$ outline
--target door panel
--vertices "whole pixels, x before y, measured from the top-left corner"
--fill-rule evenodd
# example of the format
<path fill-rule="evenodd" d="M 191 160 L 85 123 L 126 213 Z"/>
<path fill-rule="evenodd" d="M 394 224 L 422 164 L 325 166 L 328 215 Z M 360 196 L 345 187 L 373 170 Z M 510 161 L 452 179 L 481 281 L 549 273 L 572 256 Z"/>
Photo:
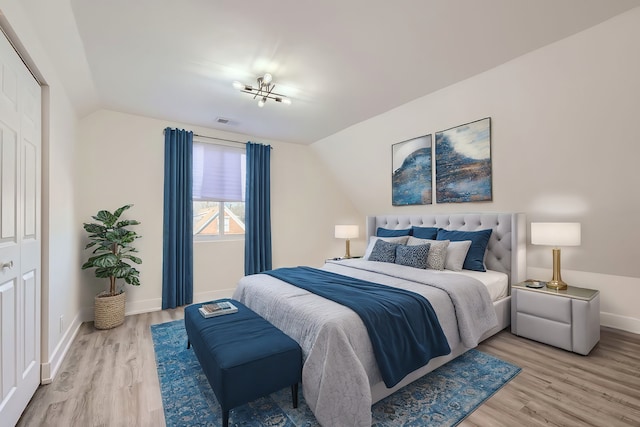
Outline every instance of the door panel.
<path fill-rule="evenodd" d="M 35 339 L 38 335 L 38 325 L 36 325 L 37 318 L 36 314 L 38 309 L 37 298 L 38 294 L 37 289 L 36 273 L 33 269 L 22 276 L 22 280 L 23 294 L 22 298 L 23 304 L 23 317 L 22 321 L 23 327 L 22 335 L 25 337 L 23 345 L 22 366 L 22 372 L 28 371 L 35 362 L 39 361 L 39 355 L 35 353 L 39 346 Z"/>
<path fill-rule="evenodd" d="M 24 230 L 23 239 L 32 239 L 36 237 L 36 225 L 38 217 L 36 209 L 37 202 L 36 198 L 37 188 L 36 172 L 37 158 L 37 150 L 31 143 L 27 142 L 24 145 L 24 166 L 23 170 L 24 178 Z"/>
<path fill-rule="evenodd" d="M 15 352 L 17 336 L 16 325 L 17 327 L 16 316 L 17 299 L 16 292 L 15 279 L 4 282 L 0 286 L 0 320 L 2 323 L 0 327 L 1 343 L 2 368 L 0 371 L 0 376 L 2 399 L 4 401 L 14 393 L 17 385 L 16 352 Z"/>
<path fill-rule="evenodd" d="M 0 207 L 0 243 L 15 242 L 17 235 L 16 231 L 17 187 L 18 180 L 17 173 L 18 158 L 17 135 L 13 130 L 1 123 L 0 124 L 0 161 L 1 169 L 0 173 L 2 197 Z"/>

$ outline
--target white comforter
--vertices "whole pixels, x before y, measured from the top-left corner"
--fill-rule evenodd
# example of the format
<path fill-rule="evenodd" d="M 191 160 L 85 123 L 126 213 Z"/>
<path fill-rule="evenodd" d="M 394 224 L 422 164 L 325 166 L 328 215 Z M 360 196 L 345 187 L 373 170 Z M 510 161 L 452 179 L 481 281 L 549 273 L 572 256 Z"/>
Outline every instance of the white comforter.
<path fill-rule="evenodd" d="M 365 326 L 357 314 L 348 308 L 267 275 L 258 274 L 245 277 L 240 281 L 233 297 L 246 305 L 297 341 L 302 348 L 304 360 L 302 383 L 304 398 L 322 426 L 371 426 L 371 386 L 382 381 Z M 475 347 L 482 334 L 497 325 L 497 319 L 487 290 L 479 281 L 462 275 L 438 275 L 436 271 L 416 269 L 393 264 L 356 260 L 344 260 L 337 263 L 326 263 L 323 269 L 337 273 L 405 289 L 424 295 L 433 306 L 451 348 L 455 348 L 461 342 L 467 347 Z M 458 310 L 460 320 L 455 317 Z M 434 286 L 424 286 L 431 282 Z"/>

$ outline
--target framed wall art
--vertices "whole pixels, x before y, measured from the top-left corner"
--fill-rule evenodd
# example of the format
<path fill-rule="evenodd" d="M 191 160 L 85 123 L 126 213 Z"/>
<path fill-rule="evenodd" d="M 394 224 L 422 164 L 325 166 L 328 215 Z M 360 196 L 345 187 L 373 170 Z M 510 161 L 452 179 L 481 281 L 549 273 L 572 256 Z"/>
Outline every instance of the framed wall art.
<path fill-rule="evenodd" d="M 392 206 L 432 204 L 432 135 L 430 134 L 392 145 Z"/>
<path fill-rule="evenodd" d="M 436 203 L 453 203 L 487 201 L 492 201 L 491 131 L 490 117 L 435 133 Z"/>

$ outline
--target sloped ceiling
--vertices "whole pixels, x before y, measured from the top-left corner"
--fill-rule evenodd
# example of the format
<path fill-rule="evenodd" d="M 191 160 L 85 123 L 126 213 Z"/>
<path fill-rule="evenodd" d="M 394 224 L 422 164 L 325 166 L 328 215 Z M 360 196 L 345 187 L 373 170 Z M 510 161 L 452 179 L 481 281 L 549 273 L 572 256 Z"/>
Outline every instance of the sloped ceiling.
<path fill-rule="evenodd" d="M 402 0 L 397 2 L 357 0 L 281 0 L 273 2 L 217 0 L 55 0 L 49 1 L 23 0 L 23 6 L 30 15 L 79 114 L 86 115 L 98 107 L 293 143 L 308 144 L 412 100 L 492 68 L 521 55 L 578 32 L 640 5 L 640 0 Z M 292 106 L 269 101 L 260 109 L 255 99 L 231 87 L 234 80 L 250 84 L 267 71 L 274 75 L 276 91 L 292 97 Z M 231 120 L 226 126 L 216 122 L 219 116 Z"/>

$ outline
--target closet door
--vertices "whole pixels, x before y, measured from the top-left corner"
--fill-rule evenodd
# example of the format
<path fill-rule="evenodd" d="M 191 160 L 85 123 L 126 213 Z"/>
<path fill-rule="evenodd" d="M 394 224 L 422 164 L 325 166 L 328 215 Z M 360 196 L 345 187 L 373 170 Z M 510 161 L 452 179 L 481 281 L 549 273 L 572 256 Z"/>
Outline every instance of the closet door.
<path fill-rule="evenodd" d="M 41 152 L 41 92 L 40 87 L 9 43 L 4 34 L 0 33 L 0 420 L 7 425 L 15 424 L 40 383 L 40 334 L 41 238 L 40 234 Z"/>

